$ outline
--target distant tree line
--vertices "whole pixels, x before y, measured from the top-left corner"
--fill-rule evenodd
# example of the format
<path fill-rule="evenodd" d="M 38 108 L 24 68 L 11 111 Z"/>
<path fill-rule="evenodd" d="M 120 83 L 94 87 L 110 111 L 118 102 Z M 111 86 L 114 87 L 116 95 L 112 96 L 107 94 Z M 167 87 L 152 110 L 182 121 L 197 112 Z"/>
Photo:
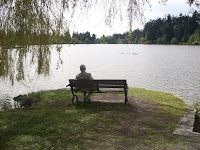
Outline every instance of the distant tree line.
<path fill-rule="evenodd" d="M 199 13 L 195 11 L 191 17 L 189 16 L 184 16 L 181 14 L 177 17 L 173 17 L 169 15 L 165 18 L 162 19 L 160 18 L 156 20 L 151 20 L 147 23 L 146 24 L 143 30 L 140 34 L 139 39 L 138 37 L 134 40 L 132 41 L 136 43 L 159 44 L 186 44 L 200 44 L 200 37 L 199 30 L 200 32 L 200 27 L 199 23 L 200 17 Z"/>
<path fill-rule="evenodd" d="M 95 34 L 90 35 L 90 32 L 81 33 L 75 32 L 71 35 L 68 29 L 63 33 L 58 34 L 53 32 L 49 32 L 41 34 L 33 33 L 27 38 L 22 38 L 27 36 L 26 34 L 30 35 L 25 30 L 23 36 L 20 31 L 20 33 L 8 30 L 6 31 L 0 30 L 0 46 L 9 45 L 12 47 L 16 46 L 25 45 L 28 43 L 33 45 L 62 44 L 181 44 L 200 45 L 200 24 L 199 26 L 200 14 L 195 11 L 192 16 L 184 15 L 180 14 L 177 18 L 168 14 L 164 19 L 159 18 L 155 20 L 151 20 L 145 24 L 144 29 L 142 30 L 137 29 L 133 31 L 122 33 L 124 34 L 115 34 L 108 36 L 103 36 L 97 39 Z"/>
<path fill-rule="evenodd" d="M 181 13 L 178 17 L 176 17 L 169 15 L 168 15 L 164 18 L 163 19 L 159 18 L 155 20 L 151 20 L 145 24 L 144 29 L 142 30 L 137 29 L 133 31 L 122 33 L 124 34 L 115 34 L 108 36 L 104 36 L 104 35 L 100 38 L 96 38 L 96 35 L 90 35 L 90 32 L 82 33 L 73 33 L 72 37 L 70 37 L 72 39 L 67 43 L 76 44 L 129 44 L 188 44 L 199 45 L 200 43 L 200 24 L 199 26 L 200 15 L 199 13 L 195 11 L 192 16 L 185 15 L 184 17 Z M 65 39 L 69 39 L 69 37 L 68 37 Z"/>

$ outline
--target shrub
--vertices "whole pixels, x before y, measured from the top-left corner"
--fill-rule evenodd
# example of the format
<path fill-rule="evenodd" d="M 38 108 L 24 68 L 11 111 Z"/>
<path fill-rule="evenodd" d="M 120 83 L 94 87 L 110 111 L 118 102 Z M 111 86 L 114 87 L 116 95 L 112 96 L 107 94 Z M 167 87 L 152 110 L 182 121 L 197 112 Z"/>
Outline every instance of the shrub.
<path fill-rule="evenodd" d="M 162 44 L 166 44 L 167 42 L 167 36 L 164 34 L 162 37 Z"/>
<path fill-rule="evenodd" d="M 191 44 L 194 42 L 194 36 L 196 35 L 192 34 L 189 38 L 188 43 Z"/>
<path fill-rule="evenodd" d="M 160 36 L 157 40 L 157 44 L 162 44 L 162 38 Z"/>
<path fill-rule="evenodd" d="M 34 98 L 38 101 L 42 100 L 42 95 L 41 97 L 42 93 L 43 92 L 31 92 L 33 93 L 29 93 L 28 96 L 30 98 Z"/>
<path fill-rule="evenodd" d="M 152 44 L 152 42 L 151 41 L 147 41 L 146 44 Z"/>
<path fill-rule="evenodd" d="M 172 44 L 178 44 L 178 42 L 177 38 L 173 37 L 175 38 L 172 38 L 171 43 Z"/>

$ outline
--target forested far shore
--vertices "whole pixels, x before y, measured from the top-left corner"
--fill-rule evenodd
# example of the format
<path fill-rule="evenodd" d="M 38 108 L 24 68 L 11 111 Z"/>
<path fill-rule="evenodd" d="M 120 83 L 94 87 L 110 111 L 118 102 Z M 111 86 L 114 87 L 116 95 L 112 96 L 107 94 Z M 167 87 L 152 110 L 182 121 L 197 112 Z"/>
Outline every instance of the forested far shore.
<path fill-rule="evenodd" d="M 170 14 L 163 18 L 159 18 L 155 20 L 151 20 L 147 22 L 142 30 L 138 29 L 132 31 L 128 31 L 124 33 L 118 33 L 108 36 L 104 35 L 98 39 L 95 34 L 91 34 L 90 32 L 81 33 L 75 32 L 71 35 L 69 30 L 67 30 L 62 33 L 51 32 L 47 33 L 40 34 L 34 33 L 29 34 L 24 31 L 24 35 L 18 33 L 14 31 L 8 30 L 9 31 L 0 30 L 0 46 L 5 47 L 9 46 L 10 47 L 25 45 L 28 43 L 31 45 L 57 44 L 181 44 L 196 45 L 200 45 L 200 13 L 195 11 L 192 16 L 187 15 L 171 16 Z M 25 36 L 30 35 L 32 36 Z"/>
<path fill-rule="evenodd" d="M 192 16 L 185 15 L 184 17 L 181 13 L 178 17 L 176 17 L 169 15 L 168 15 L 164 18 L 159 18 L 155 20 L 151 20 L 144 25 L 144 29 L 143 30 L 137 29 L 133 31 L 126 32 L 122 34 L 115 34 L 108 36 L 104 36 L 104 35 L 100 38 L 96 38 L 96 35 L 90 35 L 90 32 L 83 33 L 79 33 L 75 32 L 73 33 L 72 37 L 67 37 L 67 38 L 63 36 L 63 39 L 67 39 L 71 38 L 70 42 L 68 43 L 75 44 L 128 44 L 180 44 L 199 45 L 200 43 L 200 23 L 199 25 L 200 19 L 199 21 L 200 14 L 199 13 L 195 11 Z M 65 40 L 61 41 L 65 43 Z"/>

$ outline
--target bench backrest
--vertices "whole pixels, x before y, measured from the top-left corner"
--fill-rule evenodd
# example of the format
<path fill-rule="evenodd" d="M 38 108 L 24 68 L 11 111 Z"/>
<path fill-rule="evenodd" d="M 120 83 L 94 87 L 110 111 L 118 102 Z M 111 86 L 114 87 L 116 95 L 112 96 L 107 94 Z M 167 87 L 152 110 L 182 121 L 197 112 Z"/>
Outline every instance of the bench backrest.
<path fill-rule="evenodd" d="M 81 80 L 69 79 L 70 85 L 68 85 L 72 88 L 92 88 L 97 91 L 99 91 L 100 88 L 121 88 L 125 89 L 127 88 L 127 84 L 126 80 Z"/>

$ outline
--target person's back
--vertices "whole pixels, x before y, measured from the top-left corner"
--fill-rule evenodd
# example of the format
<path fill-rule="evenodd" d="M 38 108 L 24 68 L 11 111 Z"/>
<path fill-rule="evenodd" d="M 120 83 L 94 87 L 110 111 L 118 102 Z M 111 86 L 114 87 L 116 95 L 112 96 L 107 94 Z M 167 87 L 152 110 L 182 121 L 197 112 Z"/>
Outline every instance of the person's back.
<path fill-rule="evenodd" d="M 93 80 L 93 78 L 91 74 L 92 73 L 89 73 L 85 72 L 86 68 L 85 65 L 81 65 L 80 67 L 81 73 L 79 73 L 76 77 L 77 80 L 85 80 L 83 79 L 88 80 Z"/>
<path fill-rule="evenodd" d="M 93 79 L 91 75 L 91 73 L 88 73 L 84 71 L 80 73 L 76 76 L 77 81 L 78 80 L 85 80 L 83 79 L 88 80 L 92 80 Z"/>

